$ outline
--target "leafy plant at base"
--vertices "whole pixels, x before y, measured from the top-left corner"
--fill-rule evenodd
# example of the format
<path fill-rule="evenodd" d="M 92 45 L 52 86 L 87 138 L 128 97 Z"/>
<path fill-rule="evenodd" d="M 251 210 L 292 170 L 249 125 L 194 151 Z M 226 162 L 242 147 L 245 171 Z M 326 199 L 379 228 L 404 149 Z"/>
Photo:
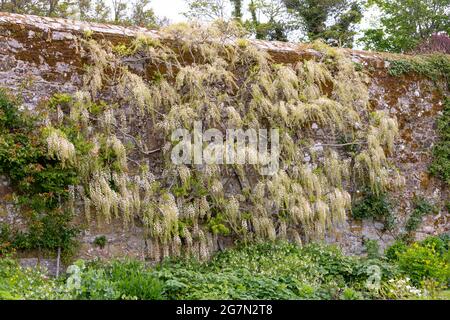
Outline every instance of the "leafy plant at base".
<path fill-rule="evenodd" d="M 62 297 L 59 283 L 45 275 L 45 270 L 35 269 L 37 270 L 23 268 L 15 261 L 9 258 L 2 258 L 0 261 L 0 300 L 35 300 L 44 299 L 48 300 L 61 298 Z"/>
<path fill-rule="evenodd" d="M 398 259 L 399 254 L 400 254 L 407 250 L 408 246 L 407 243 L 401 240 L 397 240 L 390 246 L 386 249 L 385 254 L 386 258 L 389 260 L 393 261 L 397 261 Z"/>
<path fill-rule="evenodd" d="M 370 259 L 378 259 L 380 256 L 380 251 L 379 244 L 377 240 L 366 239 L 363 243 L 364 246 L 367 254 L 367 258 Z"/>
<path fill-rule="evenodd" d="M 403 252 L 398 254 L 398 261 L 399 269 L 409 277 L 415 285 L 421 285 L 426 280 L 432 280 L 442 286 L 447 286 L 450 279 L 450 270 L 449 255 L 448 251 L 444 254 L 438 251 L 434 242 L 429 241 L 424 243 L 415 243 L 413 244 Z"/>
<path fill-rule="evenodd" d="M 337 247 L 320 244 L 309 244 L 301 247 L 285 242 L 273 242 L 239 246 L 216 254 L 207 262 L 201 262 L 195 259 L 167 259 L 162 263 L 152 266 L 138 260 L 118 260 L 103 262 L 97 260 L 89 262 L 78 261 L 68 268 L 67 275 L 58 281 L 35 271 L 31 283 L 23 268 L 10 259 L 0 259 L 0 295 L 7 299 L 21 298 L 32 299 L 50 298 L 57 299 L 204 299 L 428 299 L 446 297 L 439 291 L 448 288 L 445 280 L 448 275 L 448 249 L 444 246 L 445 241 L 437 237 L 431 237 L 422 242 L 406 245 L 395 259 L 388 259 L 384 257 L 372 258 L 346 256 Z M 368 288 L 368 282 L 374 270 L 380 270 L 379 288 Z"/>

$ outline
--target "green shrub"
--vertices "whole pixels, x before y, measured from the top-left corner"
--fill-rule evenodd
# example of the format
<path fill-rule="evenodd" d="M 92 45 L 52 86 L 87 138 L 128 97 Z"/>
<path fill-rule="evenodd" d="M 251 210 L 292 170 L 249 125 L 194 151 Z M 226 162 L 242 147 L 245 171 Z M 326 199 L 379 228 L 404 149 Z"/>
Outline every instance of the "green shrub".
<path fill-rule="evenodd" d="M 102 235 L 103 236 L 99 236 L 95 238 L 93 244 L 94 242 L 94 245 L 102 249 L 106 246 L 107 242 L 107 240 L 106 236 Z"/>
<path fill-rule="evenodd" d="M 16 261 L 8 258 L 0 259 L 0 300 L 16 300 L 29 299 L 33 300 L 40 299 L 57 299 L 62 297 L 59 284 L 54 280 L 48 278 L 42 270 L 36 269 L 27 269 L 20 267 Z"/>
<path fill-rule="evenodd" d="M 399 255 L 408 249 L 408 245 L 403 241 L 399 240 L 397 240 L 390 246 L 386 249 L 385 254 L 386 258 L 391 261 L 397 261 L 399 257 Z"/>
<path fill-rule="evenodd" d="M 445 254 L 444 256 L 438 252 L 433 240 L 424 244 L 414 243 L 406 250 L 398 254 L 398 264 L 401 271 L 410 278 L 415 285 L 421 285 L 426 280 L 430 279 L 442 285 L 446 285 L 448 283 L 450 275 L 450 265 Z"/>
<path fill-rule="evenodd" d="M 12 243 L 13 242 L 13 238 L 10 225 L 6 223 L 0 223 L 0 258 L 9 254 L 14 250 Z"/>
<path fill-rule="evenodd" d="M 363 299 L 362 294 L 358 292 L 351 288 L 345 288 L 342 294 L 342 299 L 345 300 L 359 300 Z"/>
<path fill-rule="evenodd" d="M 28 250 L 37 248 L 54 252 L 59 248 L 66 253 L 76 246 L 75 238 L 79 232 L 78 228 L 71 225 L 71 215 L 67 212 L 62 212 L 55 210 L 42 215 L 34 214 L 34 216 L 29 219 L 28 230 L 24 232 L 18 232 L 14 237 L 13 243 L 15 248 L 23 250 Z"/>
<path fill-rule="evenodd" d="M 54 110 L 58 107 L 63 108 L 61 109 L 67 110 L 70 104 L 72 103 L 73 99 L 71 95 L 63 93 L 56 93 L 50 98 L 48 102 L 48 106 L 53 110 Z"/>
<path fill-rule="evenodd" d="M 450 249 L 450 233 L 444 233 L 440 235 L 439 238 L 443 241 L 445 249 L 448 250 Z"/>
<path fill-rule="evenodd" d="M 430 247 L 434 248 L 439 255 L 444 255 L 448 249 L 448 242 L 445 241 L 445 237 L 437 237 L 431 236 L 420 242 L 421 245 L 426 247 Z"/>
<path fill-rule="evenodd" d="M 378 259 L 380 256 L 380 252 L 379 244 L 377 240 L 366 239 L 363 244 L 367 253 L 367 258 L 370 259 Z"/>
<path fill-rule="evenodd" d="M 243 246 L 219 253 L 206 263 L 193 260 L 167 260 L 154 268 L 147 268 L 144 263 L 135 261 L 114 261 L 106 264 L 92 263 L 86 265 L 78 263 L 80 282 L 78 287 L 71 286 L 71 297 L 80 299 L 247 299 L 358 299 L 366 296 L 363 283 L 366 278 L 354 272 L 359 268 L 358 259 L 344 256 L 337 248 L 321 245 L 309 245 L 304 248 L 285 243 L 262 243 L 257 245 Z M 68 282 L 72 283 L 76 273 L 71 273 Z M 339 288 L 348 288 L 345 293 Z"/>
<path fill-rule="evenodd" d="M 287 243 L 263 243 L 252 245 L 243 245 L 218 253 L 209 262 L 201 262 L 193 259 L 167 260 L 153 267 L 148 266 L 143 261 L 128 260 L 104 262 L 94 261 L 87 263 L 80 260 L 68 268 L 66 277 L 59 281 L 47 279 L 40 271 L 27 271 L 9 259 L 0 260 L 0 296 L 8 299 L 19 298 L 98 299 L 239 299 L 405 299 L 428 298 L 442 295 L 439 291 L 447 285 L 449 275 L 448 252 L 442 239 L 436 237 L 408 246 L 400 241 L 389 248 L 386 254 L 394 256 L 388 259 L 381 257 L 371 259 L 346 256 L 337 247 L 319 244 L 312 244 L 300 247 Z M 375 280 L 375 287 L 370 288 L 368 284 L 371 280 Z"/>
<path fill-rule="evenodd" d="M 28 225 L 28 230 L 24 232 L 9 230 L 7 242 L 2 234 L 0 247 L 4 248 L 7 243 L 14 248 L 23 250 L 32 249 L 41 249 L 53 251 L 58 248 L 62 249 L 67 254 L 75 248 L 75 240 L 78 230 L 71 225 L 71 214 L 60 209 L 69 196 L 69 186 L 78 184 L 79 180 L 76 168 L 69 166 L 64 166 L 61 162 L 50 157 L 47 150 L 47 144 L 40 119 L 30 115 L 25 111 L 19 110 L 18 103 L 4 91 L 0 89 L 0 173 L 8 176 L 16 194 L 17 203 L 21 208 L 22 216 Z M 56 106 L 71 102 L 67 95 L 57 95 L 49 101 Z M 68 138 L 74 138 L 76 130 L 67 128 L 62 129 L 74 133 Z M 73 139 L 76 147 L 80 145 L 77 139 Z"/>
<path fill-rule="evenodd" d="M 113 261 L 104 265 L 92 264 L 85 266 L 83 262 L 77 262 L 75 270 L 70 277 L 80 277 L 80 282 L 69 288 L 73 298 L 78 299 L 89 299 L 94 300 L 101 299 L 114 300 L 118 299 L 147 300 L 157 300 L 162 299 L 162 292 L 163 286 L 162 282 L 158 279 L 149 271 L 147 271 L 145 265 L 138 261 Z"/>
<path fill-rule="evenodd" d="M 372 218 L 384 221 L 386 230 L 392 229 L 394 220 L 393 222 L 392 206 L 388 198 L 387 194 L 377 194 L 370 192 L 366 192 L 362 198 L 353 205 L 352 212 L 352 216 L 356 219 L 363 219 Z"/>
<path fill-rule="evenodd" d="M 146 272 L 144 263 L 135 261 L 128 261 L 124 263 L 114 262 L 106 269 L 106 273 L 110 278 L 116 290 L 122 293 L 122 296 L 126 296 L 132 298 L 147 300 L 158 300 L 162 299 L 163 283 L 150 272 Z"/>

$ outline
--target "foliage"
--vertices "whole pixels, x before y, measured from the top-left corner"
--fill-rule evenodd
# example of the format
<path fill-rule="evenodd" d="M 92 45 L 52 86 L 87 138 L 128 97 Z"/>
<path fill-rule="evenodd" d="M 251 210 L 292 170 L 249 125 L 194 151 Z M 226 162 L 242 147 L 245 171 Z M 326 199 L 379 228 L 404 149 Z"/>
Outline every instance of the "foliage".
<path fill-rule="evenodd" d="M 401 240 L 396 240 L 393 244 L 386 249 L 385 254 L 386 258 L 389 260 L 393 261 L 397 261 L 400 254 L 407 250 L 409 248 L 408 247 L 407 243 Z"/>
<path fill-rule="evenodd" d="M 68 185 L 76 184 L 77 178 L 76 172 L 71 168 L 64 168 L 61 163 L 50 158 L 48 156 L 45 140 L 36 135 L 36 131 L 40 129 L 37 124 L 37 120 L 18 110 L 18 105 L 9 99 L 3 91 L 0 91 L 0 128 L 2 135 L 0 139 L 0 172 L 9 176 L 12 183 L 19 193 L 19 201 L 23 204 L 28 205 L 35 210 L 41 210 L 44 208 L 54 209 L 58 204 L 60 200 L 68 197 Z"/>
<path fill-rule="evenodd" d="M 151 272 L 155 276 L 163 282 L 163 294 L 166 299 L 258 299 L 339 298 L 340 294 L 337 283 L 333 283 L 335 279 L 345 286 L 346 280 L 350 285 L 352 266 L 356 264 L 356 260 L 343 256 L 337 249 L 320 246 L 312 247 L 304 251 L 296 246 L 285 244 L 273 244 L 267 243 L 225 251 L 217 255 L 209 263 L 200 263 L 193 260 L 179 261 L 168 260 Z M 344 274 L 343 278 L 340 277 L 340 272 Z"/>
<path fill-rule="evenodd" d="M 0 139 L 0 173 L 8 176 L 17 194 L 17 203 L 21 206 L 28 225 L 28 232 L 10 232 L 7 241 L 3 242 L 9 244 L 18 249 L 42 249 L 55 250 L 57 247 L 69 252 L 75 243 L 73 239 L 77 233 L 77 229 L 70 225 L 71 213 L 60 209 L 61 204 L 70 197 L 69 186 L 78 183 L 77 171 L 71 166 L 65 165 L 63 161 L 54 158 L 50 156 L 45 138 L 46 128 L 42 128 L 39 124 L 39 119 L 19 110 L 18 102 L 14 100 L 3 91 L 0 91 L 0 131 L 2 135 Z M 68 96 L 58 95 L 51 100 L 52 107 L 61 106 L 70 100 Z"/>
<path fill-rule="evenodd" d="M 55 110 L 59 108 L 63 108 L 67 110 L 69 104 L 73 101 L 73 97 L 71 95 L 62 93 L 56 93 L 49 99 L 48 104 L 48 105 L 50 109 Z"/>
<path fill-rule="evenodd" d="M 0 2 L 0 11 L 24 14 L 43 16 L 78 19 L 84 21 L 107 23 L 115 23 L 125 25 L 134 25 L 144 27 L 155 27 L 165 23 L 163 20 L 156 17 L 152 9 L 148 9 L 149 0 L 136 0 L 130 1 L 128 7 L 126 1 L 122 0 L 114 0 L 110 1 L 100 0 L 80 0 L 76 1 L 64 0 L 23 0 L 19 1 L 9 0 L 4 0 Z"/>
<path fill-rule="evenodd" d="M 77 244 L 75 239 L 79 232 L 78 228 L 71 225 L 71 215 L 66 212 L 60 212 L 57 210 L 40 215 L 34 214 L 34 216 L 29 218 L 28 225 L 28 230 L 25 232 L 17 232 L 14 236 L 12 242 L 15 248 L 21 250 L 40 249 L 47 250 L 54 252 L 59 248 L 67 255 L 71 254 Z"/>
<path fill-rule="evenodd" d="M 289 13 L 283 1 L 284 0 L 251 0 L 248 7 L 251 19 L 244 22 L 244 26 L 255 35 L 256 39 L 268 40 L 287 41 L 289 32 L 299 27 L 299 24 L 293 15 Z"/>
<path fill-rule="evenodd" d="M 241 24 L 258 39 L 286 41 L 291 31 L 297 31 L 297 38 L 300 32 L 306 34 L 309 41 L 321 39 L 334 46 L 344 46 L 351 47 L 353 43 L 353 38 L 356 33 L 355 26 L 362 19 L 362 8 L 360 1 L 344 0 L 250 0 L 248 4 L 248 13 L 250 19 L 244 20 L 243 1 L 205 0 L 187 0 L 189 10 L 184 14 L 188 17 L 201 20 L 212 21 L 217 19 L 227 21 L 233 19 Z"/>
<path fill-rule="evenodd" d="M 103 236 L 99 236 L 95 238 L 93 244 L 102 249 L 106 246 L 107 242 L 107 240 L 106 236 L 102 235 Z"/>
<path fill-rule="evenodd" d="M 145 265 L 137 261 L 114 261 L 100 266 L 95 262 L 85 265 L 84 261 L 77 261 L 73 266 L 69 267 L 69 276 L 67 282 L 67 290 L 71 298 L 76 299 L 84 299 L 97 300 L 102 299 L 115 300 L 119 299 L 130 300 L 142 299 L 149 300 L 157 300 L 162 298 L 162 282 L 158 279 L 150 272 L 145 272 Z"/>
<path fill-rule="evenodd" d="M 433 213 L 437 211 L 437 208 L 421 197 L 415 197 L 413 201 L 414 208 L 409 218 L 406 223 L 405 227 L 408 232 L 410 232 L 414 231 L 419 227 L 422 222 L 422 218 L 426 215 Z"/>
<path fill-rule="evenodd" d="M 242 10 L 242 0 L 231 0 L 232 3 L 234 8 L 232 13 L 233 17 L 237 20 L 241 20 L 242 18 L 243 13 Z"/>
<path fill-rule="evenodd" d="M 153 10 L 148 8 L 148 7 L 151 2 L 150 0 L 138 0 L 131 4 L 132 6 L 132 12 L 130 18 L 129 17 L 130 24 L 139 26 L 140 27 L 153 28 L 157 27 L 163 23 L 160 19 L 157 18 Z"/>
<path fill-rule="evenodd" d="M 77 261 L 67 269 L 67 274 L 59 280 L 48 279 L 38 271 L 25 270 L 8 258 L 0 260 L 0 293 L 4 299 L 20 298 L 25 299 L 144 299 L 148 300 L 163 299 L 350 299 L 423 299 L 442 297 L 438 291 L 436 295 L 429 290 L 431 284 L 436 288 L 445 289 L 449 273 L 447 257 L 449 251 L 439 251 L 444 242 L 438 238 L 430 238 L 425 241 L 407 246 L 397 258 L 389 261 L 382 257 L 354 257 L 346 256 L 336 247 L 319 244 L 310 244 L 302 248 L 285 242 L 244 245 L 218 253 L 209 262 L 200 262 L 194 259 L 169 259 L 155 266 L 151 267 L 140 261 L 132 260 L 116 260 L 108 262 L 93 261 L 89 262 Z"/>
<path fill-rule="evenodd" d="M 352 47 L 353 43 L 353 38 L 355 34 L 354 27 L 361 21 L 362 15 L 362 8 L 359 1 L 347 0 L 283 0 L 290 12 L 298 16 L 304 23 L 307 34 L 310 41 L 318 39 L 324 39 L 329 45 L 339 46 Z"/>
<path fill-rule="evenodd" d="M 390 64 L 388 73 L 392 76 L 398 77 L 412 72 L 422 75 L 436 81 L 443 80 L 448 86 L 450 74 L 450 59 L 448 55 L 440 54 L 429 55 L 419 56 L 407 59 L 394 60 L 390 61 Z"/>
<path fill-rule="evenodd" d="M 420 242 L 413 243 L 409 245 L 402 241 L 397 241 L 388 248 L 385 253 L 386 257 L 393 263 L 398 264 L 399 270 L 406 276 L 411 279 L 414 284 L 420 286 L 432 282 L 439 286 L 448 286 L 450 279 L 449 243 L 449 236 L 445 234 L 438 237 L 429 237 Z"/>
<path fill-rule="evenodd" d="M 5 223 L 0 223 L 0 257 L 2 257 L 12 253 L 14 249 L 12 243 L 12 234 L 10 225 Z"/>
<path fill-rule="evenodd" d="M 403 52 L 407 52 L 415 48 L 421 42 L 426 40 L 431 36 L 440 32 L 449 32 L 450 24 L 448 17 L 449 0 L 371 0 L 368 4 L 376 5 L 380 8 L 383 15 L 380 26 L 366 31 L 363 40 L 367 49 L 380 51 Z"/>
<path fill-rule="evenodd" d="M 357 219 L 368 219 L 366 218 L 382 219 L 385 223 L 385 228 L 389 230 L 393 227 L 393 219 L 392 206 L 386 193 L 376 194 L 371 192 L 367 192 L 360 200 L 355 202 L 352 208 L 352 216 Z"/>
<path fill-rule="evenodd" d="M 175 25 L 161 31 L 166 37 L 178 39 L 172 47 L 140 35 L 129 45 L 112 48 L 107 44 L 89 39 L 82 41 L 90 65 L 86 69 L 82 89 L 76 93 L 69 115 L 64 114 L 61 123 L 72 122 L 82 129 L 83 138 L 93 144 L 91 153 L 83 158 L 75 157 L 75 162 L 84 164 L 79 179 L 84 183 L 75 191 L 85 204 L 85 214 L 88 222 L 92 214 L 108 223 L 115 218 L 121 218 L 126 228 L 136 220 L 143 222 L 148 238 L 151 257 L 156 260 L 170 256 L 192 255 L 205 260 L 213 250 L 219 234 L 226 234 L 248 242 L 264 240 L 287 239 L 300 243 L 322 238 L 343 222 L 352 202 L 347 186 L 353 186 L 379 194 L 401 186 L 403 179 L 387 160 L 387 154 L 392 152 L 398 129 L 397 122 L 384 111 L 370 112 L 366 74 L 355 70 L 355 65 L 342 51 L 317 42 L 311 46 L 322 52 L 323 58 L 300 62 L 294 65 L 272 64 L 266 53 L 241 37 L 243 28 L 235 23 L 216 22 L 207 27 L 191 24 Z M 170 152 L 177 143 L 169 141 L 174 130 L 180 128 L 192 131 L 196 121 L 201 122 L 203 128 L 223 128 L 224 124 L 243 129 L 279 128 L 284 142 L 280 155 L 280 170 L 272 176 L 263 176 L 259 165 L 173 165 Z M 144 57 L 159 67 L 155 77 L 144 78 L 126 67 L 125 61 L 136 55 Z M 353 161 L 347 161 L 340 152 L 336 139 L 343 136 L 351 137 L 358 146 L 351 155 Z M 330 132 L 328 145 L 319 151 L 314 145 L 314 124 Z M 149 155 L 159 153 L 163 163 L 142 169 L 148 162 Z M 227 192 L 234 177 L 238 177 L 240 192 Z M 314 169 L 304 164 L 304 154 L 310 156 Z M 157 139 L 160 148 L 151 151 L 155 146 L 148 143 Z M 106 98 L 103 108 L 91 108 Z M 189 58 L 197 63 L 186 65 L 184 60 Z M 159 68 L 167 71 L 162 78 Z M 134 112 L 124 112 L 125 105 Z M 60 140 L 63 134 L 57 134 L 55 140 Z M 364 125 L 354 127 L 355 121 Z M 250 186 L 256 191 L 248 192 Z M 229 41 L 233 35 L 237 40 Z"/>
<path fill-rule="evenodd" d="M 379 244 L 377 240 L 366 239 L 363 244 L 367 253 L 367 258 L 370 259 L 376 259 L 380 257 L 380 251 Z"/>
<path fill-rule="evenodd" d="M 438 118 L 437 123 L 438 133 L 439 139 L 433 148 L 433 160 L 430 167 L 430 171 L 433 175 L 437 176 L 443 180 L 449 187 L 450 185 L 450 98 L 445 99 L 443 114 Z"/>
<path fill-rule="evenodd" d="M 48 299 L 55 299 L 59 297 L 58 291 L 60 287 L 57 282 L 47 277 L 44 270 L 23 268 L 20 267 L 17 262 L 9 258 L 0 259 L 0 300 L 25 300 Z"/>
<path fill-rule="evenodd" d="M 438 248 L 436 246 L 436 241 L 426 241 L 422 243 L 415 243 L 413 244 L 403 252 L 398 253 L 398 261 L 399 269 L 410 278 L 415 285 L 421 285 L 426 280 L 434 280 L 437 284 L 445 286 L 450 282 L 450 271 L 449 254 L 448 250 L 443 252 Z"/>
<path fill-rule="evenodd" d="M 233 20 L 243 26 L 258 39 L 269 40 L 287 41 L 287 34 L 294 26 L 293 16 L 288 13 L 285 5 L 282 0 L 251 0 L 248 4 L 248 12 L 250 19 L 244 20 L 245 12 L 245 8 L 242 0 L 187 0 L 188 11 L 184 13 L 186 17 L 210 22 L 215 20 L 228 21 Z"/>

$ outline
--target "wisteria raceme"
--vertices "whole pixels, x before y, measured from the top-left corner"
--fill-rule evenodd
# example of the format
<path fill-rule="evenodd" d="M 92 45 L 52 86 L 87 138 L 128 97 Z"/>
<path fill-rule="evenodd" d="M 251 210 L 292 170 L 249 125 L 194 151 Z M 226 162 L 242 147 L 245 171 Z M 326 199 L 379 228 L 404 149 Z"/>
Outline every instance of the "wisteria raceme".
<path fill-rule="evenodd" d="M 66 138 L 63 134 L 54 129 L 50 129 L 50 133 L 47 138 L 47 144 L 49 156 L 60 160 L 63 166 L 73 165 L 76 159 L 76 153 L 74 145 L 68 140 Z"/>
<path fill-rule="evenodd" d="M 400 185 L 404 179 L 390 164 L 388 156 L 393 153 L 398 129 L 396 121 L 386 112 L 369 112 L 367 75 L 356 70 L 353 61 L 340 50 L 329 48 L 320 43 L 312 44 L 321 56 L 292 64 L 273 64 L 268 52 L 259 49 L 249 41 L 240 39 L 239 27 L 224 23 L 203 27 L 196 25 L 173 26 L 160 31 L 171 40 L 171 46 L 140 34 L 128 48 L 129 54 L 119 55 L 107 44 L 88 40 L 81 42 L 92 65 L 86 69 L 83 88 L 77 95 L 69 118 L 78 123 L 93 144 L 89 152 L 90 164 L 79 166 L 83 174 L 85 211 L 87 216 L 95 213 L 109 223 L 118 217 L 127 226 L 140 220 L 151 242 L 149 253 L 156 260 L 172 255 L 192 254 L 203 260 L 218 246 L 218 230 L 246 240 L 288 239 L 299 244 L 324 237 L 345 222 L 351 206 L 353 188 L 367 187 L 376 193 Z M 224 133 L 227 128 L 279 129 L 281 146 L 279 171 L 272 176 L 260 176 L 256 159 L 265 157 L 255 148 L 249 148 L 247 163 L 238 165 L 226 165 L 211 163 L 199 165 L 176 165 L 170 162 L 170 153 L 173 145 L 168 139 L 175 129 L 186 129 L 191 132 L 197 120 L 206 129 L 215 128 Z M 72 144 L 56 131 L 51 131 L 48 140 L 49 154 L 68 164 L 76 162 L 76 154 Z M 126 63 L 137 58 L 150 64 L 145 76 Z M 114 92 L 102 109 L 92 114 L 92 105 Z M 353 154 L 345 150 L 351 145 Z"/>

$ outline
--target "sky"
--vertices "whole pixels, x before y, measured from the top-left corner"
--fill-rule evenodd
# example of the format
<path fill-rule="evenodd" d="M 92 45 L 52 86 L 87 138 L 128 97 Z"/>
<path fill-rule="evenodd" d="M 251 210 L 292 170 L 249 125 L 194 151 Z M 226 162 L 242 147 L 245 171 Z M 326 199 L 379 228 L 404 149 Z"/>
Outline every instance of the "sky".
<path fill-rule="evenodd" d="M 157 16 L 167 17 L 170 21 L 175 23 L 178 22 L 186 21 L 186 19 L 182 13 L 186 11 L 187 7 L 184 0 L 152 0 L 150 6 L 154 11 Z"/>
<path fill-rule="evenodd" d="M 187 6 L 185 0 L 152 0 L 149 6 L 153 9 L 157 16 L 163 17 L 167 17 L 170 21 L 174 23 L 186 21 L 186 17 L 182 13 L 187 11 Z M 366 29 L 377 22 L 380 16 L 380 12 L 376 9 L 372 8 L 366 11 L 360 27 L 362 29 Z M 246 7 L 248 0 L 244 0 L 244 7 Z"/>

